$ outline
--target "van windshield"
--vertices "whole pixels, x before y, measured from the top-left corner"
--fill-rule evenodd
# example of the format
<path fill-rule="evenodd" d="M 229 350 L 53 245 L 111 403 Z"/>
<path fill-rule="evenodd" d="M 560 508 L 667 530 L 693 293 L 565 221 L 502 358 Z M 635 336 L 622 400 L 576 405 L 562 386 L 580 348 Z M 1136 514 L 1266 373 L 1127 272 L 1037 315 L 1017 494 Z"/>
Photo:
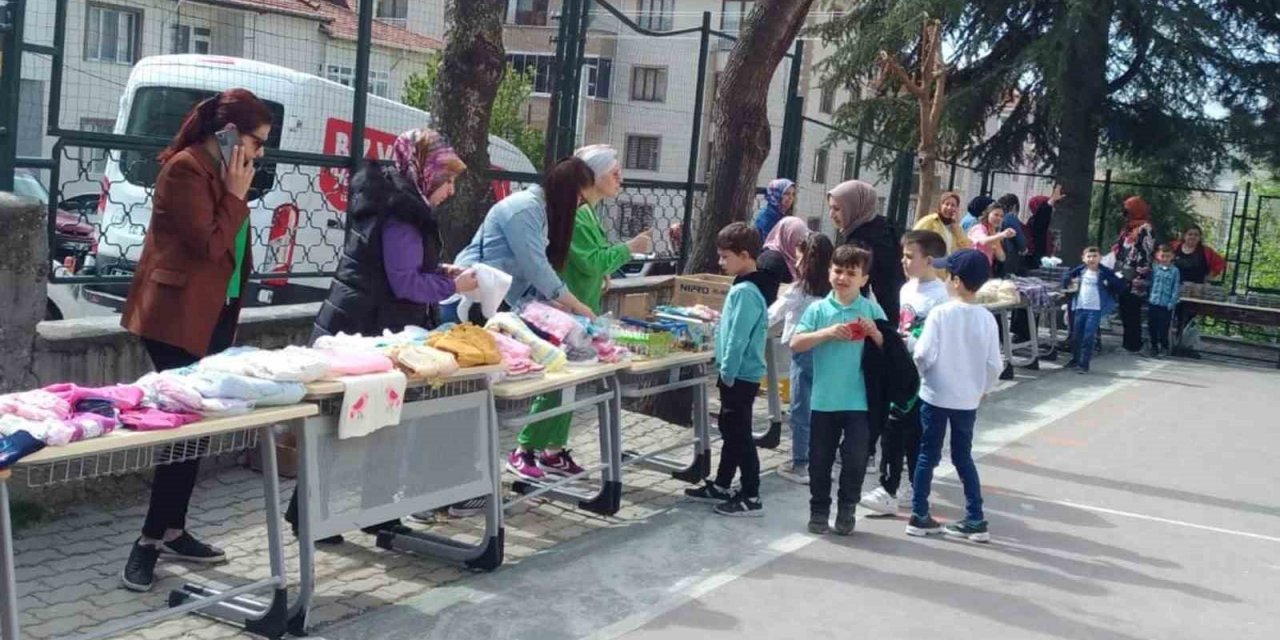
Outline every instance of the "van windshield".
<path fill-rule="evenodd" d="M 125 134 L 171 139 L 178 131 L 183 121 L 192 108 L 201 101 L 216 94 L 212 91 L 188 88 L 160 87 L 145 87 L 137 90 L 134 94 Z M 120 153 L 120 169 L 129 183 L 149 188 L 153 187 L 161 165 L 154 159 L 159 150 L 152 152 L 124 151 Z M 251 201 L 262 197 L 271 190 L 275 179 L 275 163 L 261 162 L 249 195 Z M 267 142 L 268 148 L 278 149 L 280 144 L 280 125 L 284 120 L 284 107 L 272 101 L 264 101 L 273 114 L 273 126 Z"/>

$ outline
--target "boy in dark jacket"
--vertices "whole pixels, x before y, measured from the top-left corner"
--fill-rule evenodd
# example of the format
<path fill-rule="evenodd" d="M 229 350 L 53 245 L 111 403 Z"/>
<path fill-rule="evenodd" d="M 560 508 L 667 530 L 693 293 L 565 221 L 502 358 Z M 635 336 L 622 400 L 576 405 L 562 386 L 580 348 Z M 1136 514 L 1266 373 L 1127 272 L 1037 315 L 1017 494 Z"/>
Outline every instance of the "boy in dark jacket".
<path fill-rule="evenodd" d="M 1073 316 L 1071 333 L 1073 342 L 1072 358 L 1065 366 L 1069 368 L 1078 368 L 1081 375 L 1089 371 L 1091 358 L 1101 319 L 1112 312 L 1120 295 L 1126 290 L 1126 283 L 1110 269 L 1101 265 L 1101 254 L 1098 247 L 1086 247 L 1082 254 L 1083 264 L 1072 269 L 1063 279 L 1063 288 L 1076 290 L 1075 297 L 1071 304 Z"/>
<path fill-rule="evenodd" d="M 840 473 L 835 534 L 852 535 L 855 526 L 854 511 L 860 495 L 868 457 L 869 417 L 868 387 L 861 366 L 849 367 L 850 363 L 862 363 L 865 343 L 870 342 L 882 348 L 886 340 L 876 321 L 886 321 L 883 308 L 859 293 L 868 280 L 872 262 L 871 252 L 851 245 L 836 248 L 830 270 L 831 293 L 823 300 L 811 304 L 802 316 L 789 343 L 794 353 L 813 351 L 814 380 L 811 395 L 810 485 L 811 491 L 809 529 L 810 533 L 821 534 L 828 532 L 831 501 L 831 473 L 838 447 L 843 461 Z"/>

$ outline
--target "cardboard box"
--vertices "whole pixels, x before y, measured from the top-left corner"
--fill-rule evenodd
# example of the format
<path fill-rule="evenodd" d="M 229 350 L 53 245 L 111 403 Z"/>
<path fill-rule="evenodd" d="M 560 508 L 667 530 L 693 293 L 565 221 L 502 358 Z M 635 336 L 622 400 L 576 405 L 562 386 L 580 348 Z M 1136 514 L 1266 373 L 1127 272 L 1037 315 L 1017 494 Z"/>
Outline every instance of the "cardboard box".
<path fill-rule="evenodd" d="M 686 276 L 679 276 L 675 278 L 672 304 L 676 306 L 692 306 L 700 304 L 718 310 L 722 310 L 725 300 L 734 280 L 733 276 L 728 276 L 708 274 L 697 274 Z"/>
<path fill-rule="evenodd" d="M 619 317 L 645 318 L 650 314 L 654 306 L 652 299 L 652 295 L 645 293 L 636 293 L 623 296 L 619 305 Z"/>

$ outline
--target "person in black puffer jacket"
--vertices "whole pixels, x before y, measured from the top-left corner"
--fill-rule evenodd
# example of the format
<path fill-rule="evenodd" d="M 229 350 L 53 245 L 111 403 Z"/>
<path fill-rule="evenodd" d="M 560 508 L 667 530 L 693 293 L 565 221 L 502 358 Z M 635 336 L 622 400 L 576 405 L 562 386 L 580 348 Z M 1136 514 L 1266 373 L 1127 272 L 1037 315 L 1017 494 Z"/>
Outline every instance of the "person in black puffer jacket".
<path fill-rule="evenodd" d="M 473 271 L 464 272 L 438 263 L 439 236 L 433 210 L 453 195 L 454 181 L 467 167 L 438 133 L 428 129 L 414 129 L 398 136 L 393 146 L 393 166 L 367 162 L 353 178 L 347 218 L 343 253 L 329 292 L 314 323 L 311 343 L 322 336 L 341 333 L 377 336 L 385 330 L 399 331 L 408 325 L 432 328 L 430 308 L 458 292 L 472 291 L 478 285 Z M 370 534 L 403 527 L 397 519 L 362 529 Z M 296 527 L 297 499 L 295 492 L 284 518 Z M 318 541 L 329 544 L 342 543 L 341 535 Z"/>
<path fill-rule="evenodd" d="M 343 254 L 327 298 L 316 319 L 311 340 L 338 333 L 379 335 L 385 330 L 398 331 L 409 325 L 432 327 L 430 308 L 458 292 L 475 289 L 475 275 L 438 264 L 439 236 L 433 210 L 452 196 L 454 179 L 467 168 L 440 135 L 430 130 L 412 130 L 399 136 L 393 146 L 393 167 L 369 162 L 353 177 Z"/>

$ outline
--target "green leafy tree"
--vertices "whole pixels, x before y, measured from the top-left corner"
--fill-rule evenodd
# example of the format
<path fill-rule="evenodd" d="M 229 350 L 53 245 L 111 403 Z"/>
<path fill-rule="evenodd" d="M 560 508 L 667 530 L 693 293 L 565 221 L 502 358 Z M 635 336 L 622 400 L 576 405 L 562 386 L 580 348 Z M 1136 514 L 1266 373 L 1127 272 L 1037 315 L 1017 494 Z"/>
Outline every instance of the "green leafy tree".
<path fill-rule="evenodd" d="M 922 15 L 941 19 L 952 71 L 939 136 L 943 156 L 992 169 L 1008 168 L 1031 157 L 1058 175 L 1068 196 L 1059 206 L 1065 252 L 1072 253 L 1087 241 L 1089 208 L 1097 159 L 1148 169 L 1184 185 L 1200 184 L 1229 165 L 1240 165 L 1239 152 L 1252 153 L 1274 163 L 1280 158 L 1273 141 L 1280 140 L 1280 54 L 1275 45 L 1280 29 L 1275 0 L 985 0 L 868 0 L 853 3 L 827 0 L 828 6 L 848 8 L 844 15 L 814 29 L 835 52 L 819 67 L 826 84 L 867 88 L 880 49 L 901 54 L 909 61 L 920 53 L 915 45 Z M 869 99 L 847 102 L 835 116 L 845 130 L 866 130 L 897 148 L 913 148 L 919 140 L 919 125 L 910 96 L 889 84 Z M 1205 112 L 1207 104 L 1221 105 L 1227 116 L 1214 118 Z M 881 153 L 870 160 L 887 164 L 892 159 Z M 994 132 L 987 129 L 994 116 L 1000 116 Z"/>
<path fill-rule="evenodd" d="M 542 158 L 544 146 L 544 134 L 538 129 L 528 124 L 522 116 L 533 94 L 534 76 L 532 70 L 521 75 L 509 64 L 498 89 L 489 123 L 489 132 L 512 143 L 536 165 Z M 422 70 L 409 76 L 405 84 L 402 100 L 404 104 L 428 111 L 436 93 L 442 58 L 435 54 Z"/>

